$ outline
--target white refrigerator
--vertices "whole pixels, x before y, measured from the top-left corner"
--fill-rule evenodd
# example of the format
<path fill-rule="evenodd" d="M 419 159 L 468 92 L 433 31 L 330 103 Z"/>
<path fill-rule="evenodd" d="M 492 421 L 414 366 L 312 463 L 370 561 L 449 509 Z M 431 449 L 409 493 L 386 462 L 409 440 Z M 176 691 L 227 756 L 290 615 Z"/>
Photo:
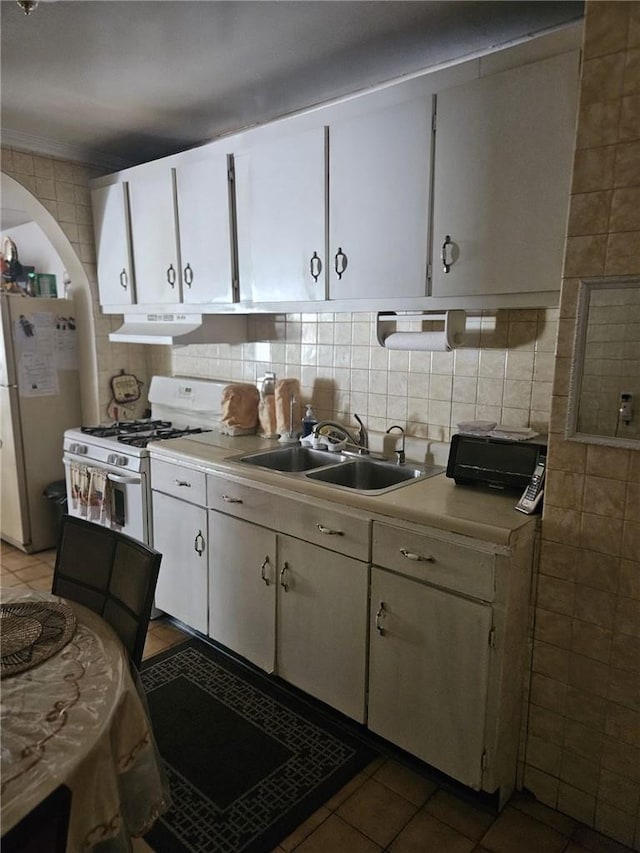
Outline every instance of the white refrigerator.
<path fill-rule="evenodd" d="M 0 525 L 2 539 L 29 553 L 55 547 L 57 540 L 57 506 L 43 495 L 45 488 L 53 482 L 64 479 L 63 454 L 63 434 L 65 429 L 81 424 L 81 414 L 76 323 L 72 300 L 49 298 L 31 298 L 18 295 L 1 294 L 0 348 L 0 476 L 1 484 Z"/>

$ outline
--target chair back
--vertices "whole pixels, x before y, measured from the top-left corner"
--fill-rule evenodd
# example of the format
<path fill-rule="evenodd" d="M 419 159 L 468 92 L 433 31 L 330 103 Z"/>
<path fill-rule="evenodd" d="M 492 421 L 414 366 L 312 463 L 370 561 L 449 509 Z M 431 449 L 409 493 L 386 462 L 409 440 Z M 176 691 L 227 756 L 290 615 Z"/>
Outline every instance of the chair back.
<path fill-rule="evenodd" d="M 60 853 L 65 853 L 67 845 L 67 838 L 71 805 L 71 790 L 64 785 L 60 785 L 35 807 L 17 824 L 2 837 L 0 844 L 2 853 Z"/>
<path fill-rule="evenodd" d="M 72 600 L 89 608 L 100 615 L 109 623 L 121 640 L 135 666 L 140 667 L 161 559 L 160 553 L 122 533 L 70 515 L 65 515 L 62 520 L 58 543 L 52 590 L 53 594 Z"/>

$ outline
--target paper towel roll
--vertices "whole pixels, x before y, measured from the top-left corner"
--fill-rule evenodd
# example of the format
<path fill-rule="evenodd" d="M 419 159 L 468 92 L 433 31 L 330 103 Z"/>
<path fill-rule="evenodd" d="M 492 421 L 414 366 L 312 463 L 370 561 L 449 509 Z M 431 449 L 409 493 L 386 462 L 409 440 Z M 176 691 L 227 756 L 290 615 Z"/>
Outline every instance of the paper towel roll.
<path fill-rule="evenodd" d="M 449 351 L 454 348 L 449 344 L 445 331 L 436 332 L 431 331 L 427 332 L 393 332 L 383 339 L 385 348 L 395 350 L 434 351 Z"/>

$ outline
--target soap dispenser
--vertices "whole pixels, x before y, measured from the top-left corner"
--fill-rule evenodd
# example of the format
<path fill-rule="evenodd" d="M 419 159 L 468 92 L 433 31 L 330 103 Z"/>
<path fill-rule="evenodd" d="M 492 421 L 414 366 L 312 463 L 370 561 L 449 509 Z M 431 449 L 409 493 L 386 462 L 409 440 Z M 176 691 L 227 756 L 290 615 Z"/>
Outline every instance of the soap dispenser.
<path fill-rule="evenodd" d="M 302 438 L 311 435 L 313 428 L 317 423 L 311 404 L 307 404 L 304 416 L 302 419 Z"/>

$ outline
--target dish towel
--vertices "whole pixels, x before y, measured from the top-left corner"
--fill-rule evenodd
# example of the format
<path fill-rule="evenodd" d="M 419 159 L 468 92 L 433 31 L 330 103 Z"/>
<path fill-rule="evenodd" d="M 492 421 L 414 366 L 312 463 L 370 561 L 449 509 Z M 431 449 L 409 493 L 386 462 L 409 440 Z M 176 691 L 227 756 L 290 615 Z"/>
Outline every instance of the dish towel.
<path fill-rule="evenodd" d="M 258 423 L 258 415 L 259 393 L 256 386 L 248 383 L 228 384 L 223 390 L 221 401 L 222 414 L 220 431 L 224 434 L 231 435 L 240 435 L 255 434 Z"/>
<path fill-rule="evenodd" d="M 103 469 L 91 467 L 88 469 L 89 475 L 89 481 L 87 507 L 87 519 L 98 523 L 105 526 L 109 525 L 111 520 L 110 505 L 111 507 L 110 494 L 110 482 L 108 478 L 108 473 Z"/>
<path fill-rule="evenodd" d="M 71 461 L 70 466 L 71 492 L 71 502 L 72 508 L 76 514 L 82 517 L 86 517 L 87 513 L 90 477 L 89 466 Z"/>
<path fill-rule="evenodd" d="M 103 469 L 72 462 L 70 466 L 71 490 L 71 504 L 74 514 L 92 521 L 105 525 L 110 524 L 111 508 L 111 487 L 107 472 Z"/>
<path fill-rule="evenodd" d="M 295 435 L 301 431 L 301 417 L 300 386 L 298 378 L 277 380 L 275 387 L 276 430 L 281 435 L 288 435 L 291 431 Z"/>

